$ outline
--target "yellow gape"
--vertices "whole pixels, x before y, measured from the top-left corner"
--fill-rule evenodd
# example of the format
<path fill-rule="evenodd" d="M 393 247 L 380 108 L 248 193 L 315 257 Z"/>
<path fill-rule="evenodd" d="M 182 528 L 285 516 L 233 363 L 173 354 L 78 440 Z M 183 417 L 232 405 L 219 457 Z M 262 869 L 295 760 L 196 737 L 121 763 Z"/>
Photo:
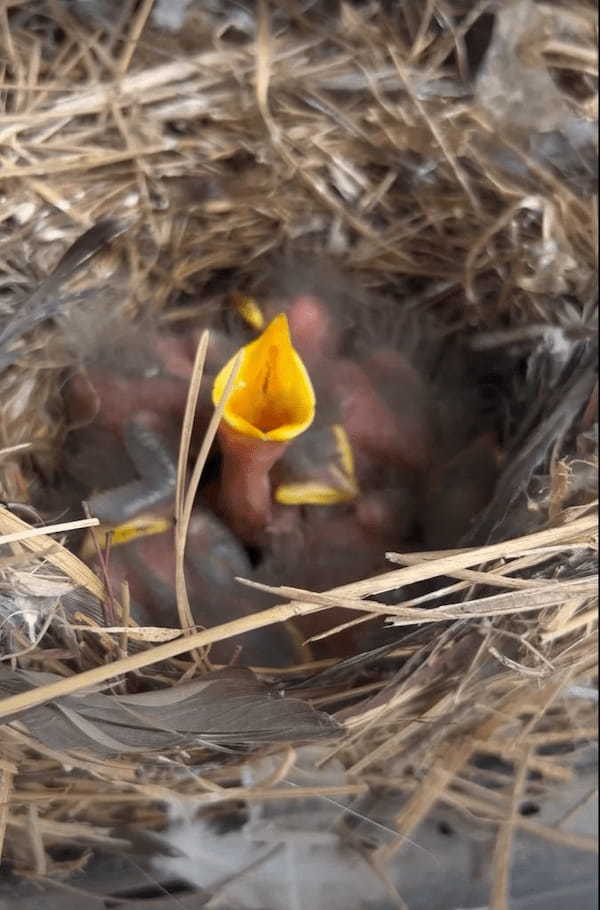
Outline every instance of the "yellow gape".
<path fill-rule="evenodd" d="M 238 314 L 250 327 L 258 331 L 263 330 L 265 321 L 264 316 L 259 305 L 254 298 L 236 292 L 232 295 L 233 303 Z"/>
<path fill-rule="evenodd" d="M 304 432 L 313 422 L 315 411 L 315 396 L 312 384 L 304 364 L 292 345 L 287 318 L 283 313 L 275 318 L 258 338 L 244 347 L 237 377 L 223 412 L 223 420 L 230 427 L 246 437 L 273 442 L 287 442 Z M 213 403 L 217 406 L 220 400 L 236 359 L 232 358 L 217 375 L 213 387 Z"/>

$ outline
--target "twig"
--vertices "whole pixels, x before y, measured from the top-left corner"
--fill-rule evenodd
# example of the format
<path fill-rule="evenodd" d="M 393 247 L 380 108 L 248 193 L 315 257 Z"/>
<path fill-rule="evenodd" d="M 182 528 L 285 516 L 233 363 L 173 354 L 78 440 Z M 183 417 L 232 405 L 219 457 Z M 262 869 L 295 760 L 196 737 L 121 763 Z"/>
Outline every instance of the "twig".
<path fill-rule="evenodd" d="M 121 615 L 122 629 L 119 642 L 119 649 L 120 657 L 126 657 L 128 648 L 128 630 L 130 615 L 130 592 L 128 582 L 124 581 L 121 587 Z"/>
<path fill-rule="evenodd" d="M 134 17 L 129 36 L 124 39 L 124 46 L 122 56 L 118 63 L 118 69 L 119 75 L 123 76 L 127 71 L 137 48 L 138 42 L 152 10 L 154 4 L 154 0 L 144 0 L 136 12 Z"/>
<path fill-rule="evenodd" d="M 13 787 L 13 778 L 17 771 L 16 766 L 9 762 L 0 760 L 0 862 L 1 860 L 3 851 L 11 792 Z"/>
<path fill-rule="evenodd" d="M 187 464 L 196 408 L 202 380 L 209 339 L 208 331 L 204 331 L 197 347 L 182 426 L 177 468 L 177 476 L 175 496 L 175 586 L 179 619 L 182 628 L 187 635 L 194 623 L 187 593 L 184 566 L 186 540 L 189 523 L 185 521 L 184 499 L 186 482 Z"/>
<path fill-rule="evenodd" d="M 67 532 L 84 528 L 94 527 L 99 525 L 99 520 L 95 518 L 88 518 L 75 521 L 61 523 L 38 528 L 31 528 L 23 523 L 24 530 L 2 535 L 0 535 L 0 546 L 16 542 L 22 542 L 37 537 Z"/>
<path fill-rule="evenodd" d="M 311 603 L 294 602 L 274 607 L 191 635 L 184 641 L 178 640 L 166 643 L 150 650 L 118 660 L 106 666 L 100 666 L 77 675 L 0 700 L 0 717 L 7 716 L 64 695 L 70 694 L 91 685 L 97 685 L 121 674 L 145 667 L 207 645 L 298 616 L 324 609 Z M 363 596 L 393 589 L 414 581 L 439 576 L 454 568 L 461 568 L 509 555 L 512 548 L 517 547 L 521 551 L 529 545 L 534 546 L 557 540 L 559 530 L 567 537 L 592 528 L 595 524 L 595 517 L 587 516 L 574 522 L 566 528 L 545 530 L 510 542 L 488 546 L 450 557 L 431 561 L 424 565 L 397 570 L 386 574 L 332 590 L 327 595 L 335 597 L 337 593 Z M 218 426 L 217 411 L 213 419 Z"/>
<path fill-rule="evenodd" d="M 527 777 L 529 753 L 527 749 L 522 756 L 518 771 L 513 784 L 509 813 L 499 829 L 496 842 L 493 870 L 493 879 L 490 897 L 490 910 L 509 910 L 510 896 L 510 876 L 512 848 L 514 832 L 519 814 L 519 805 L 524 789 Z"/>

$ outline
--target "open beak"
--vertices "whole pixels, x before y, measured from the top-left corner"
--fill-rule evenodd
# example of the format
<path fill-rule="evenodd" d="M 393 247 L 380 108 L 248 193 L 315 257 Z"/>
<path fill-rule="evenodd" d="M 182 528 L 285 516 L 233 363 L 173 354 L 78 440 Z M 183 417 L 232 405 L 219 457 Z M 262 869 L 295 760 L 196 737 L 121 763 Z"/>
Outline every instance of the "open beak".
<path fill-rule="evenodd" d="M 282 505 L 332 505 L 347 502 L 356 498 L 359 492 L 354 466 L 352 448 L 345 430 L 340 423 L 324 427 L 312 428 L 293 446 L 286 452 L 277 467 L 278 483 L 275 489 L 275 500 Z"/>
<path fill-rule="evenodd" d="M 238 375 L 224 410 L 223 419 L 228 426 L 244 436 L 266 442 L 289 442 L 309 427 L 314 419 L 315 407 L 315 396 L 310 378 L 302 361 L 292 345 L 286 316 L 280 313 L 257 339 L 244 347 Z M 235 356 L 227 363 L 216 377 L 213 388 L 213 404 L 219 404 L 235 361 Z"/>
<path fill-rule="evenodd" d="M 223 412 L 219 435 L 223 459 L 220 496 L 220 506 L 233 528 L 248 542 L 252 542 L 270 521 L 272 499 L 269 472 L 291 441 L 311 426 L 315 412 L 315 395 L 309 375 L 300 357 L 292 345 L 287 318 L 281 313 L 267 327 L 257 339 L 244 347 L 237 376 Z M 217 375 L 213 387 L 213 404 L 219 405 L 235 361 L 233 357 Z"/>

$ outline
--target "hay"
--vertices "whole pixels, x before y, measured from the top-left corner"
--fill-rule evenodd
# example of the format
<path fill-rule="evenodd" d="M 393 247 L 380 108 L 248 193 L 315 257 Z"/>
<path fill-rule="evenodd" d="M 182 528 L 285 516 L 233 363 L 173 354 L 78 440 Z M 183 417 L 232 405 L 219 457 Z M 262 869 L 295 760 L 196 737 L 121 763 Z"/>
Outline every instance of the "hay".
<path fill-rule="evenodd" d="M 491 49 L 478 71 L 471 39 L 488 5 L 427 3 L 347 5 L 328 15 L 317 5 L 259 5 L 254 16 L 219 7 L 210 13 L 193 8 L 183 32 L 158 31 L 150 2 L 129 5 L 114 25 L 78 17 L 61 4 L 12 3 L 0 18 L 4 60 L 0 130 L 0 316 L 11 329 L 9 368 L 0 373 L 0 475 L 4 500 L 26 504 L 34 498 L 39 477 L 55 473 L 66 429 L 60 394 L 63 371 L 73 360 L 59 322 L 65 302 L 108 292 L 121 313 L 189 325 L 216 287 L 251 288 L 270 254 L 292 249 L 327 252 L 367 292 L 403 300 L 420 319 L 434 318 L 449 337 L 461 334 L 482 351 L 520 344 L 564 360 L 590 337 L 596 311 L 597 214 L 587 129 L 597 112 L 594 6 L 546 6 L 519 0 L 498 15 Z M 507 907 L 511 842 L 516 828 L 583 850 L 596 850 L 593 840 L 544 826 L 518 813 L 536 778 L 542 791 L 571 780 L 579 749 L 596 737 L 594 701 L 582 696 L 596 685 L 595 476 L 579 483 L 582 463 L 595 467 L 592 410 L 573 431 L 577 405 L 559 408 L 568 387 L 590 398 L 590 373 L 575 369 L 559 393 L 534 376 L 538 410 L 553 417 L 518 427 L 502 493 L 505 504 L 529 485 L 528 521 L 486 542 L 498 524 L 497 509 L 482 518 L 475 547 L 445 553 L 389 554 L 399 569 L 325 592 L 261 586 L 282 602 L 255 615 L 192 633 L 179 540 L 178 599 L 181 630 L 140 630 L 120 611 L 128 593 L 111 592 L 113 622 L 92 621 L 84 609 L 70 615 L 60 601 L 62 594 L 85 591 L 102 615 L 104 584 L 65 545 L 73 522 L 32 528 L 12 507 L 0 509 L 1 591 L 18 594 L 24 621 L 11 626 L 5 665 L 54 674 L 54 680 L 0 700 L 4 726 L 0 768 L 0 842 L 14 870 L 33 877 L 67 877 L 78 865 L 51 852 L 60 842 L 80 845 L 82 867 L 89 847 L 122 848 L 133 831 L 164 826 L 167 807 L 184 801 L 202 810 L 247 801 L 351 797 L 357 814 L 374 791 L 400 795 L 393 836 L 373 840 L 375 865 L 391 859 L 439 801 L 498 828 L 491 907 Z M 359 660 L 326 660 L 255 672 L 334 716 L 344 732 L 321 750 L 318 766 L 341 760 L 344 782 L 289 790 L 284 781 L 295 760 L 292 746 L 254 746 L 252 756 L 277 755 L 282 774 L 249 787 L 243 774 L 251 754 L 226 755 L 195 742 L 156 755 L 104 757 L 50 747 L 28 730 L 26 710 L 98 686 L 118 695 L 128 672 L 157 685 L 200 677 L 205 647 L 241 632 L 339 606 L 356 612 L 355 624 L 382 613 L 400 627 L 397 645 Z M 59 296 L 29 294 L 82 232 L 108 217 L 115 228 L 107 248 L 70 275 Z M 181 457 L 176 511 L 185 530 L 207 446 L 188 485 Z M 444 587 L 430 594 L 411 596 L 411 584 L 444 578 Z M 499 784 L 481 756 L 501 758 L 510 771 Z M 401 606 L 390 606 L 375 597 L 401 587 L 408 593 Z M 181 440 L 189 447 L 189 412 Z M 114 831 L 128 817 L 127 838 Z"/>

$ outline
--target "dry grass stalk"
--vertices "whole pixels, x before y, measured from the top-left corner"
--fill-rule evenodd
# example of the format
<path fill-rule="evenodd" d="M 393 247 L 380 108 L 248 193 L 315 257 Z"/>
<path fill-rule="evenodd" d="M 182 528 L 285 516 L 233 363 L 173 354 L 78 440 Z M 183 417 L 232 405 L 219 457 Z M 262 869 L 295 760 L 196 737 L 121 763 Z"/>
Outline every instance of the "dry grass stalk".
<path fill-rule="evenodd" d="M 13 777 L 17 770 L 16 766 L 2 760 L 0 767 L 0 772 L 1 776 L 0 781 L 0 857 L 1 859 L 6 833 L 10 800 L 13 784 Z"/>
<path fill-rule="evenodd" d="M 510 870 L 513 839 L 519 812 L 519 806 L 525 787 L 528 765 L 528 753 L 526 752 L 523 757 L 514 780 L 508 814 L 499 827 L 496 843 L 493 871 L 493 882 L 490 897 L 490 910 L 509 910 L 510 900 Z"/>
<path fill-rule="evenodd" d="M 139 653 L 38 688 L 0 701 L 0 717 L 5 717 L 63 695 L 71 694 L 89 686 L 94 686 L 118 676 L 182 654 L 196 647 L 203 647 L 250 630 L 260 628 L 320 609 L 341 605 L 361 610 L 370 610 L 369 602 L 343 597 L 345 593 L 367 596 L 419 581 L 438 577 L 454 567 L 480 564 L 491 558 L 510 556 L 511 544 L 520 552 L 529 544 L 534 546 L 558 539 L 562 535 L 569 539 L 576 533 L 588 530 L 595 526 L 595 519 L 580 518 L 570 526 L 538 532 L 515 541 L 476 549 L 436 560 L 428 560 L 422 565 L 393 571 L 384 575 L 341 587 L 323 595 L 302 591 L 300 596 L 311 599 L 277 606 L 188 636 L 185 641 L 178 640 L 166 643 L 148 651 Z M 592 593 L 594 581 L 573 582 L 583 596 Z M 561 589 L 552 592 L 547 605 L 563 602 L 563 596 Z M 465 616 L 464 610 L 449 612 L 445 619 Z M 431 612 L 419 618 L 420 623 L 431 618 Z M 285 588 L 272 589 L 267 586 L 261 586 L 278 593 L 285 592 Z M 547 604 L 544 600 L 540 606 L 528 605 L 532 609 L 540 609 Z M 548 591 L 543 587 L 537 596 L 541 599 Z M 393 613 L 393 608 L 385 607 L 386 612 Z M 475 615 L 486 615 L 485 611 Z M 514 597 L 517 592 L 506 597 Z"/>
<path fill-rule="evenodd" d="M 463 811 L 474 821 L 490 824 L 498 824 L 506 819 L 506 807 L 502 805 L 498 806 L 498 795 L 490 789 L 485 788 L 485 798 L 477 798 L 449 787 L 440 796 L 440 802 Z M 598 853 L 598 840 L 594 837 L 561 830 L 555 827 L 547 826 L 526 817 L 519 816 L 517 821 L 519 829 L 558 846 L 594 853 Z M 401 789 L 411 791 L 411 785 L 403 782 Z"/>

